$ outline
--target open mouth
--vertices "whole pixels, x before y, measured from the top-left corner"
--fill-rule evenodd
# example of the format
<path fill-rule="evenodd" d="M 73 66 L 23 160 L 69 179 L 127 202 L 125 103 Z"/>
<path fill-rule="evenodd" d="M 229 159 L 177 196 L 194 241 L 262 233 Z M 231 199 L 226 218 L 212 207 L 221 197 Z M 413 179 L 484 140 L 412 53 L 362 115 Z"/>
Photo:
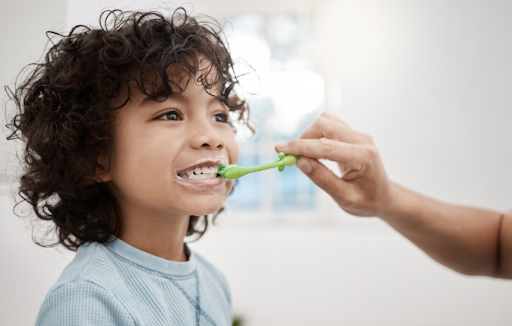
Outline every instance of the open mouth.
<path fill-rule="evenodd" d="M 218 160 L 212 160 L 208 159 L 202 162 L 197 162 L 193 165 L 188 167 L 187 168 L 177 172 L 177 176 L 184 179 L 210 179 L 221 178 L 221 175 L 217 173 L 219 169 L 223 164 Z"/>
<path fill-rule="evenodd" d="M 178 173 L 178 176 L 185 179 L 213 179 L 221 176 L 217 173 L 220 167 L 216 166 L 210 167 L 202 166 L 204 167 L 197 167 Z"/>

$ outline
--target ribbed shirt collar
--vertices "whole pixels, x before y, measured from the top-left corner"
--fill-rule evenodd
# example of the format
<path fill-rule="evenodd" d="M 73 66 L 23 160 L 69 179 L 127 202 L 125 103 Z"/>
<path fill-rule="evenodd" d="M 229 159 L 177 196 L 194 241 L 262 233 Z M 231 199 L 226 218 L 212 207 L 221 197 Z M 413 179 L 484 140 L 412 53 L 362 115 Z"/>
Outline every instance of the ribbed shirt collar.
<path fill-rule="evenodd" d="M 189 260 L 185 262 L 179 262 L 171 261 L 149 254 L 130 245 L 118 238 L 111 236 L 108 242 L 104 243 L 105 247 L 123 258 L 141 266 L 162 273 L 173 275 L 181 275 L 181 276 L 189 274 L 196 270 L 196 258 L 193 251 L 189 250 Z"/>

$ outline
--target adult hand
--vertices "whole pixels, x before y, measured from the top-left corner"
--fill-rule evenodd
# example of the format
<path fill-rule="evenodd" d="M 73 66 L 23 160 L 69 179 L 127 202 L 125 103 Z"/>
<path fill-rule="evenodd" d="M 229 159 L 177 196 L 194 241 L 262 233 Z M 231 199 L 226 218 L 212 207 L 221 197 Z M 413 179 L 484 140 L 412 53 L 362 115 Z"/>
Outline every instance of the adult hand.
<path fill-rule="evenodd" d="M 303 172 L 318 186 L 328 193 L 338 204 L 344 210 L 352 215 L 363 216 L 382 216 L 387 214 L 390 206 L 392 184 L 387 176 L 377 149 L 370 135 L 353 130 L 343 121 L 332 114 L 324 112 L 313 124 L 306 128 L 298 139 L 275 146 L 276 151 L 288 154 L 303 155 L 297 162 L 297 167 Z M 338 163 L 342 175 L 341 179 L 315 158 L 324 158 Z"/>
<path fill-rule="evenodd" d="M 298 139 L 282 144 L 276 145 L 276 151 L 290 154 L 303 155 L 297 162 L 297 166 L 314 182 L 334 199 L 342 209 L 353 215 L 364 216 L 377 216 L 381 218 L 437 261 L 459 272 L 469 275 L 482 275 L 512 279 L 512 211 L 505 214 L 488 210 L 448 204 L 417 194 L 390 181 L 385 172 L 381 159 L 372 139 L 369 135 L 355 131 L 340 119 L 331 114 L 323 113 L 315 122 L 304 131 Z M 338 177 L 315 158 L 324 158 L 337 162 L 342 173 L 342 178 Z"/>

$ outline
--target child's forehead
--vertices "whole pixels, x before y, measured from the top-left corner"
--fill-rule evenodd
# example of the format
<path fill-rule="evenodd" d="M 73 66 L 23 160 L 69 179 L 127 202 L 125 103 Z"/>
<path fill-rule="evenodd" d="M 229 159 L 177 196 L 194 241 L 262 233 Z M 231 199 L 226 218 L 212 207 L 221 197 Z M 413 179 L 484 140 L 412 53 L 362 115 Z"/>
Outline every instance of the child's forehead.
<path fill-rule="evenodd" d="M 201 87 L 205 93 L 213 100 L 222 98 L 221 93 L 221 86 L 219 82 L 212 87 L 207 89 L 202 83 L 200 77 L 196 74 L 193 79 L 191 75 L 190 80 L 184 81 L 181 79 L 176 79 L 175 82 L 179 82 L 179 85 L 172 83 L 166 86 L 162 85 L 165 83 L 162 79 L 156 81 L 154 80 L 146 80 L 142 86 L 137 80 L 133 79 L 129 80 L 129 88 L 124 86 L 113 100 L 111 106 L 116 107 L 122 106 L 123 103 L 131 103 L 141 107 L 147 106 L 147 104 L 172 99 L 182 102 L 191 102 L 192 97 L 198 93 L 190 94 L 191 88 Z M 196 86 L 190 86 L 193 82 Z"/>
<path fill-rule="evenodd" d="M 109 103 L 110 107 L 120 108 L 129 102 L 134 104 L 143 101 L 146 97 L 150 97 L 155 101 L 161 101 L 169 98 L 184 99 L 179 94 L 187 95 L 187 89 L 191 87 L 201 86 L 207 94 L 215 98 L 221 97 L 225 81 L 223 76 L 219 75 L 217 67 L 213 64 L 211 60 L 200 54 L 195 54 L 197 56 L 179 59 L 179 57 L 169 61 L 167 65 L 161 68 L 150 65 L 135 65 L 130 68 L 128 72 L 127 79 L 122 83 L 118 93 Z"/>
<path fill-rule="evenodd" d="M 171 92 L 180 92 L 185 90 L 190 83 L 208 85 L 208 88 L 213 90 L 221 86 L 221 76 L 219 76 L 217 67 L 208 58 L 198 55 L 198 62 L 186 62 L 194 60 L 190 58 L 186 58 L 183 63 L 169 62 L 164 70 L 159 68 L 145 66 L 133 67 L 129 74 L 130 80 L 129 85 L 131 89 L 137 88 L 142 91 L 153 90 L 162 87 L 168 87 Z"/>

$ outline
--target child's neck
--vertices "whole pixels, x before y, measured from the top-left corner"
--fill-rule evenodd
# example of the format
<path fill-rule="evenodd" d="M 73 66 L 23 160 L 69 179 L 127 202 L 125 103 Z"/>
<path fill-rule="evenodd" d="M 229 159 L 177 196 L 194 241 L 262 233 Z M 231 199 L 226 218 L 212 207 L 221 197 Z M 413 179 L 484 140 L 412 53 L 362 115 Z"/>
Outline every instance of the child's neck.
<path fill-rule="evenodd" d="M 128 244 L 138 249 L 153 255 L 167 260 L 181 262 L 189 260 L 184 249 L 184 240 L 188 226 L 189 220 L 188 216 L 183 217 L 171 217 L 164 219 L 127 219 L 123 218 L 120 232 L 118 237 Z"/>

